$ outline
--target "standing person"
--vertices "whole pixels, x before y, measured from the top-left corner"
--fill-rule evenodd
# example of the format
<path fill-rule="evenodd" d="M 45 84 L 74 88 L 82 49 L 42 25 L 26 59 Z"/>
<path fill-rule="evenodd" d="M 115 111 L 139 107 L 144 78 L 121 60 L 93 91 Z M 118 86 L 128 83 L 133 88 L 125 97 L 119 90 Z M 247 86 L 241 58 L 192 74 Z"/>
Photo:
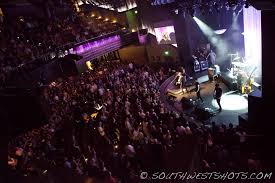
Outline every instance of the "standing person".
<path fill-rule="evenodd" d="M 210 65 L 208 66 L 213 67 L 216 63 L 216 56 L 215 52 L 211 49 L 209 55 L 208 53 L 207 59 Z"/>
<path fill-rule="evenodd" d="M 197 96 L 197 99 L 200 99 L 202 103 L 203 101 L 203 100 L 200 93 L 201 90 L 199 82 L 196 82 L 195 87 L 196 92 Z"/>
<path fill-rule="evenodd" d="M 214 97 L 216 100 L 219 106 L 219 110 L 221 113 L 222 109 L 220 102 L 222 95 L 222 90 L 220 86 L 218 85 L 220 84 L 216 84 L 215 87 L 214 93 Z"/>
<path fill-rule="evenodd" d="M 187 75 L 185 70 L 182 66 L 181 68 L 182 72 L 182 81 L 181 79 L 182 85 L 182 90 L 184 90 L 184 89 L 188 92 L 189 92 L 187 86 L 187 79 L 188 75 Z"/>

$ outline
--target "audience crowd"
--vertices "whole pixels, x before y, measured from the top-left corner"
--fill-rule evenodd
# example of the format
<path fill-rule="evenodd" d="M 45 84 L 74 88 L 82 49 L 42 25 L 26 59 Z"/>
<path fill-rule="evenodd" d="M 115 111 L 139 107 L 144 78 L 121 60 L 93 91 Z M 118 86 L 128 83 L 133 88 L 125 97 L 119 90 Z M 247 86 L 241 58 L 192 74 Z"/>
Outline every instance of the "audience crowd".
<path fill-rule="evenodd" d="M 261 160 L 261 154 L 258 145 L 254 145 L 256 144 L 255 138 L 257 141 L 258 136 L 249 136 L 241 126 L 233 127 L 233 124 L 230 123 L 228 127 L 225 125 L 217 125 L 213 121 L 211 126 L 203 126 L 200 130 L 200 141 L 201 147 L 200 152 L 203 159 L 201 162 L 201 166 L 202 170 L 209 171 L 245 171 L 258 172 L 263 170 L 263 166 Z"/>
<path fill-rule="evenodd" d="M 92 38 L 118 30 L 122 27 L 119 24 L 108 21 L 101 21 L 94 18 L 87 18 L 87 16 L 82 13 L 63 18 L 58 18 L 54 20 L 49 20 L 27 17 L 19 17 L 12 20 L 0 22 L 0 85 L 4 83 L 9 77 L 13 71 L 17 71 L 28 70 L 34 67 L 38 62 L 47 61 L 55 57 L 62 55 L 65 49 L 71 48 L 74 44 L 85 41 Z"/>
<path fill-rule="evenodd" d="M 19 136 L 9 143 L 9 165 L 14 174 L 28 177 L 35 176 L 49 176 L 52 169 L 60 167 L 78 177 L 85 177 L 87 181 L 100 182 L 140 182 L 140 171 L 173 170 L 189 170 L 189 167 L 206 171 L 248 170 L 262 170 L 261 162 L 248 146 L 247 134 L 242 128 L 237 127 L 213 124 L 209 126 L 205 125 L 199 126 L 194 118 L 168 111 L 160 99 L 159 85 L 167 78 L 162 68 L 158 73 L 146 66 L 141 66 L 130 64 L 122 64 L 118 62 L 111 62 L 101 65 L 97 70 L 84 73 L 77 77 L 72 77 L 52 83 L 43 89 L 43 95 L 51 109 L 51 115 L 47 124 L 38 129 L 33 130 Z M 198 165 L 191 159 L 198 159 Z"/>

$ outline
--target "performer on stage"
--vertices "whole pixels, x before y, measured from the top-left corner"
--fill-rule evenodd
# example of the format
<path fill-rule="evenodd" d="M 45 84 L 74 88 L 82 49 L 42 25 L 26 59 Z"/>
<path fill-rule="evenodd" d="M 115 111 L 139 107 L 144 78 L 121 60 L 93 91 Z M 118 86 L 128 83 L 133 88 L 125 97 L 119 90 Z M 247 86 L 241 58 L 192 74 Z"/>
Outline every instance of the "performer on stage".
<path fill-rule="evenodd" d="M 180 87 L 178 88 L 182 88 L 182 82 L 183 76 L 181 72 L 178 72 L 175 80 L 175 85 L 178 86 Z"/>
<path fill-rule="evenodd" d="M 197 99 L 200 99 L 202 103 L 203 101 L 203 100 L 200 93 L 201 90 L 199 82 L 196 82 L 195 84 L 195 88 L 197 96 Z"/>
<path fill-rule="evenodd" d="M 184 68 L 182 66 L 181 70 L 182 68 L 182 77 L 183 75 L 182 80 L 182 89 L 185 89 L 187 93 L 188 91 L 189 93 L 187 86 L 187 81 L 189 77 L 186 72 Z"/>
<path fill-rule="evenodd" d="M 214 93 L 214 97 L 216 100 L 219 106 L 219 110 L 221 113 L 222 109 L 220 102 L 222 96 L 222 92 L 223 92 L 220 86 L 218 85 L 220 84 L 216 84 L 215 87 Z"/>
<path fill-rule="evenodd" d="M 211 48 L 210 52 L 207 57 L 207 61 L 209 62 L 209 66 L 211 67 L 215 65 L 216 63 L 216 55 L 212 49 Z"/>
<path fill-rule="evenodd" d="M 184 68 L 182 67 L 180 67 L 180 73 L 179 71 L 175 79 L 175 85 L 178 86 L 179 86 L 180 90 L 181 88 L 183 92 L 185 89 L 188 93 L 189 92 L 186 85 L 187 81 L 187 79 L 188 75 L 186 73 Z"/>

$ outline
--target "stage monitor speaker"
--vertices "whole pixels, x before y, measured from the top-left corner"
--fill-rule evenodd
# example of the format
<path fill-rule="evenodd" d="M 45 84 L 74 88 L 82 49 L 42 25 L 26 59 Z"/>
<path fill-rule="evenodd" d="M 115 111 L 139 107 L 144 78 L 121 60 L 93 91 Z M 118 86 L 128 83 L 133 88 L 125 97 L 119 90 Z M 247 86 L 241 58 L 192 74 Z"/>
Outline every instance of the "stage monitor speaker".
<path fill-rule="evenodd" d="M 197 119 L 203 121 L 210 119 L 214 114 L 213 114 L 207 110 L 203 108 L 199 107 L 196 107 L 194 111 L 192 112 L 196 117 L 197 115 Z"/>
<path fill-rule="evenodd" d="M 194 107 L 194 101 L 190 99 L 185 98 L 183 97 L 181 101 L 182 105 L 182 108 L 185 110 L 189 109 L 193 107 Z"/>

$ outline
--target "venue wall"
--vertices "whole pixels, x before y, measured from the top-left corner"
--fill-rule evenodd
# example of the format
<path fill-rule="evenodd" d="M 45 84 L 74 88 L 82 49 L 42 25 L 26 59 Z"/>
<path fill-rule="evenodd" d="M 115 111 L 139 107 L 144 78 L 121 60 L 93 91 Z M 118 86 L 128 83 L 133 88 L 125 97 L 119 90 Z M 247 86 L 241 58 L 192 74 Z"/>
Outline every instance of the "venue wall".
<path fill-rule="evenodd" d="M 119 51 L 120 59 L 123 61 L 129 61 L 140 64 L 149 63 L 147 64 L 162 63 L 174 63 L 180 60 L 178 55 L 177 50 L 174 46 L 170 45 L 159 45 L 155 44 L 157 45 L 137 46 L 132 46 L 120 49 Z M 165 52 L 169 53 L 166 56 Z"/>

